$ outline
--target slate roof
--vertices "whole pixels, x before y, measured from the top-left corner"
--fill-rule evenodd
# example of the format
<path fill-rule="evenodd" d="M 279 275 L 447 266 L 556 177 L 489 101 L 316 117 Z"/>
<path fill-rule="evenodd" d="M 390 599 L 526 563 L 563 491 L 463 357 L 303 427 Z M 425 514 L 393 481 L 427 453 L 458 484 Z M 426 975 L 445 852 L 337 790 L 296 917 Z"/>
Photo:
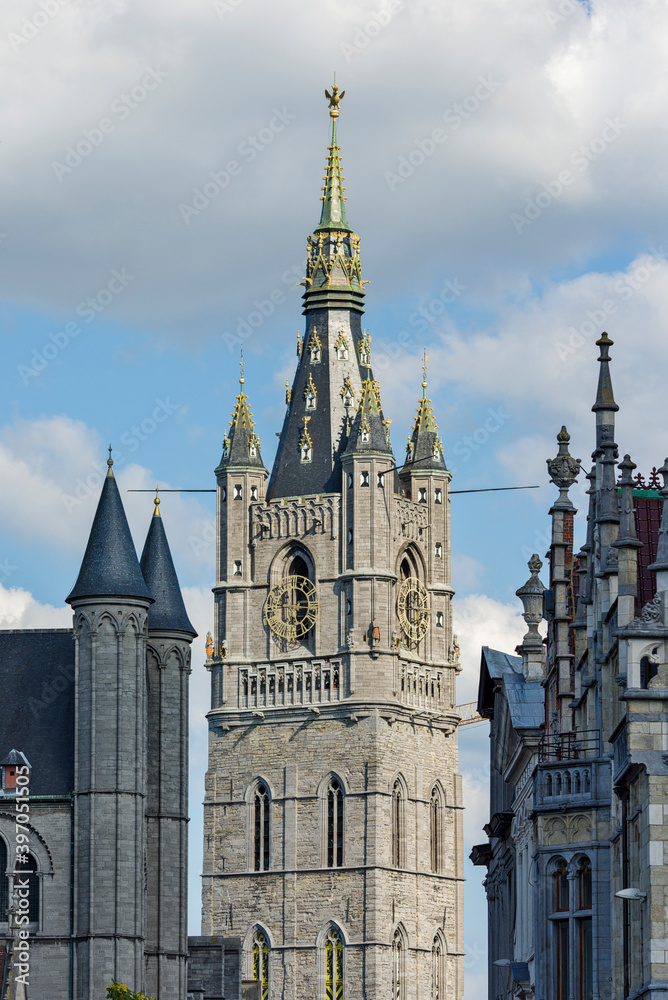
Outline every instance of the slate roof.
<path fill-rule="evenodd" d="M 416 416 L 407 448 L 407 465 L 404 472 L 413 474 L 425 470 L 432 470 L 445 471 L 446 467 L 443 456 L 443 449 L 437 426 L 433 418 L 433 409 L 430 401 L 426 396 L 427 382 L 422 381 L 423 394 L 419 401 Z"/>
<path fill-rule="evenodd" d="M 362 382 L 362 394 L 356 415 L 353 421 L 346 450 L 346 454 L 354 452 L 378 452 L 392 455 L 392 451 L 389 443 L 387 430 L 383 420 L 382 406 L 380 400 L 380 390 L 377 382 L 369 377 Z"/>
<path fill-rule="evenodd" d="M 0 767 L 7 766 L 30 766 L 29 761 L 25 754 L 13 748 L 0 762 Z"/>
<path fill-rule="evenodd" d="M 30 790 L 33 794 L 68 795 L 73 790 L 74 774 L 74 643 L 72 630 L 55 629 L 51 630 L 0 630 L 0 690 L 2 694 L 2 710 L 0 714 L 0 755 L 5 756 L 14 748 L 24 754 L 32 766 Z"/>
<path fill-rule="evenodd" d="M 74 587 L 67 599 L 67 604 L 83 598 L 98 597 L 131 597 L 152 600 L 141 571 L 117 484 L 110 467 L 104 483 L 80 571 Z"/>
<path fill-rule="evenodd" d="M 156 511 L 151 520 L 140 563 L 143 576 L 147 586 L 154 599 L 154 603 L 148 609 L 148 631 L 159 629 L 184 632 L 193 636 L 197 635 L 188 617 L 170 551 L 161 515 Z"/>
<path fill-rule="evenodd" d="M 503 681 L 513 728 L 518 729 L 538 728 L 544 724 L 545 717 L 544 688 L 540 681 L 526 681 L 522 669 L 522 658 L 483 646 L 482 651 L 480 684 L 478 700 L 478 711 L 489 716 L 493 710 L 493 679 Z"/>

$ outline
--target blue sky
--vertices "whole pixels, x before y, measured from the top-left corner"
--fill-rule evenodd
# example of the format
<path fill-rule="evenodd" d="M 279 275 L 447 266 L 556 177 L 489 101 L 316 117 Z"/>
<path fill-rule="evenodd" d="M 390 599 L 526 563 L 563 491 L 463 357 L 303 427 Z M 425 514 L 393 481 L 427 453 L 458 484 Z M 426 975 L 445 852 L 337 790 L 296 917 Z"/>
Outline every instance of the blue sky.
<path fill-rule="evenodd" d="M 668 276 L 662 241 L 666 241 L 666 64 L 668 8 L 658 1 L 476 0 L 385 2 L 230 0 L 101 0 L 40 3 L 7 0 L 0 12 L 4 113 L 0 130 L 0 310 L 3 365 L 0 370 L 0 624 L 8 628 L 67 624 L 63 600 L 76 576 L 112 442 L 120 488 L 210 488 L 237 387 L 239 347 L 245 346 L 246 381 L 266 463 L 270 466 L 284 407 L 284 383 L 294 370 L 306 236 L 316 226 L 329 123 L 323 93 L 335 69 L 345 93 L 339 128 L 351 223 L 360 235 L 373 354 L 397 458 L 401 458 L 420 389 L 422 350 L 430 353 L 430 391 L 455 489 L 537 484 L 540 490 L 453 496 L 453 575 L 462 658 L 459 701 L 474 700 L 481 643 L 512 651 L 523 633 L 515 589 L 525 581 L 530 553 L 546 551 L 549 507 L 554 495 L 544 473 L 562 423 L 572 432 L 572 453 L 586 461 L 592 448 L 597 336 L 606 327 L 611 336 L 620 446 L 647 472 L 668 454 L 664 407 L 667 360 Z M 193 621 L 203 637 L 211 623 L 213 496 L 170 494 L 161 507 Z M 192 728 L 191 929 L 197 933 L 207 682 L 201 638 L 194 655 Z M 481 840 L 487 805 L 488 743 L 485 725 L 461 730 L 461 763 L 467 799 L 467 847 Z M 467 1000 L 485 996 L 485 906 L 480 871 L 467 867 Z M 153 509 L 146 495 L 123 493 L 139 550 Z"/>

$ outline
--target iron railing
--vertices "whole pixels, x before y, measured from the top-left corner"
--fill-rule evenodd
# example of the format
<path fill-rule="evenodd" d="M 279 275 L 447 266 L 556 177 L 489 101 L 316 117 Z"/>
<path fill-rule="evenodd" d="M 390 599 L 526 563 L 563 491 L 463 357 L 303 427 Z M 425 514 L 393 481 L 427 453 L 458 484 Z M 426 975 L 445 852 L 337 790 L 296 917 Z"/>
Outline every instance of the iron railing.
<path fill-rule="evenodd" d="M 539 748 L 539 762 L 573 760 L 585 758 L 590 759 L 600 755 L 600 732 L 596 730 L 584 731 L 580 730 L 555 734 L 546 734 L 541 740 Z"/>

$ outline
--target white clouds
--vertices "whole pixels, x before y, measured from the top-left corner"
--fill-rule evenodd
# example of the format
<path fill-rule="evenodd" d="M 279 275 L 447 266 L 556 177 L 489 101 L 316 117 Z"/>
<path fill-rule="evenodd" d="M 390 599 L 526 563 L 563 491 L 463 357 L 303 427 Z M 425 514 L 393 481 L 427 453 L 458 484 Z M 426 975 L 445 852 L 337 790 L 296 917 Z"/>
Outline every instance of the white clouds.
<path fill-rule="evenodd" d="M 379 8 L 331 1 L 323 7 L 293 0 L 280 8 L 266 0 L 239 3 L 221 18 L 212 4 L 135 2 L 68 5 L 5 63 L 8 102 L 3 139 L 5 165 L 3 223 L 15 242 L 6 260 L 7 289 L 15 296 L 67 311 L 96 289 L 114 266 L 135 268 L 138 283 L 112 307 L 115 315 L 168 328 L 183 338 L 228 327 L 272 276 L 302 257 L 305 233 L 316 223 L 318 188 L 329 127 L 319 91 L 307 83 L 343 60 L 341 49 Z M 549 22 L 556 3 L 459 0 L 447 8 L 426 1 L 409 4 L 345 68 L 347 95 L 340 131 L 349 178 L 350 216 L 363 234 L 374 294 L 411 292 L 454 268 L 474 292 L 501 305 L 505 291 L 526 288 L 526 275 L 605 248 L 634 220 L 648 225 L 666 203 L 665 183 L 655 164 L 666 159 L 664 52 L 668 38 L 666 6 L 598 0 L 588 18 L 580 5 L 556 24 Z M 529 230 L 515 234 L 509 218 L 546 180 L 559 174 L 573 152 L 599 135 L 607 117 L 619 116 L 629 127 Z M 53 176 L 49 163 L 86 128 L 92 128 L 149 67 L 160 63 L 170 75 L 158 89 L 138 105 L 63 184 Z M 382 176 L 415 141 L 430 134 L 459 103 L 464 112 L 439 151 L 391 195 Z M 232 158 L 241 163 L 241 174 L 189 229 L 182 224 L 176 208 L 210 170 L 218 170 Z M 297 116 L 267 150 L 251 160 L 239 150 L 246 138 L 267 124 L 275 105 Z M 25 9 L 15 0 L 0 11 L 0 39 L 21 26 Z M 497 80 L 499 87 L 471 113 L 465 105 L 482 75 Z M 46 254 L 53 259 L 35 281 L 34 266 Z M 400 266 L 395 247 L 404 245 Z"/>
<path fill-rule="evenodd" d="M 458 702 L 463 703 L 477 701 L 477 695 L 481 650 L 484 645 L 513 654 L 515 648 L 521 641 L 526 628 L 521 617 L 521 605 L 518 599 L 517 605 L 508 605 L 481 594 L 473 594 L 453 602 L 454 630 L 458 637 L 461 653 L 462 672 L 458 679 Z"/>
<path fill-rule="evenodd" d="M 72 624 L 72 613 L 70 608 L 66 606 L 59 608 L 46 604 L 41 604 L 27 591 L 21 588 L 15 587 L 5 588 L 0 582 L 0 629 L 32 629 L 55 628 L 69 628 Z"/>

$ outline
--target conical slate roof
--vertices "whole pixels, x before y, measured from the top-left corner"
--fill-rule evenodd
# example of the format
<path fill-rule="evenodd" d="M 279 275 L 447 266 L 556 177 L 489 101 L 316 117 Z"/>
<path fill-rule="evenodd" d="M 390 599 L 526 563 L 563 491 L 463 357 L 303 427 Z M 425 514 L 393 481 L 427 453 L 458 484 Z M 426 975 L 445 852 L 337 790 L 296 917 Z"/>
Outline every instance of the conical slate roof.
<path fill-rule="evenodd" d="M 156 508 L 150 524 L 140 563 L 145 582 L 154 598 L 154 602 L 148 612 L 148 631 L 163 630 L 184 632 L 193 636 L 197 635 L 188 617 L 173 562 L 162 520 L 158 508 L 159 500 L 156 500 Z"/>
<path fill-rule="evenodd" d="M 422 384 L 423 393 L 418 405 L 416 416 L 407 448 L 407 467 L 405 471 L 437 470 L 442 471 L 446 469 L 443 454 L 443 449 L 437 426 L 434 420 L 431 402 L 426 396 L 427 385 L 426 374 Z"/>
<path fill-rule="evenodd" d="M 358 409 L 352 424 L 347 446 L 346 453 L 364 451 L 383 452 L 391 455 L 392 451 L 388 438 L 388 430 L 383 418 L 379 387 L 376 380 L 369 378 L 362 382 L 362 394 Z"/>
<path fill-rule="evenodd" d="M 122 502 L 111 466 L 113 462 L 109 459 L 109 470 L 105 479 L 79 574 L 73 589 L 66 600 L 68 604 L 85 598 L 102 597 L 131 597 L 153 601 L 142 575 Z"/>
<path fill-rule="evenodd" d="M 240 389 L 231 418 L 229 433 L 224 436 L 223 451 L 219 468 L 265 468 L 261 456 L 259 440 L 255 431 L 255 423 L 249 405 L 249 397 L 244 393 L 243 356 L 242 359 L 242 370 L 239 381 Z"/>

